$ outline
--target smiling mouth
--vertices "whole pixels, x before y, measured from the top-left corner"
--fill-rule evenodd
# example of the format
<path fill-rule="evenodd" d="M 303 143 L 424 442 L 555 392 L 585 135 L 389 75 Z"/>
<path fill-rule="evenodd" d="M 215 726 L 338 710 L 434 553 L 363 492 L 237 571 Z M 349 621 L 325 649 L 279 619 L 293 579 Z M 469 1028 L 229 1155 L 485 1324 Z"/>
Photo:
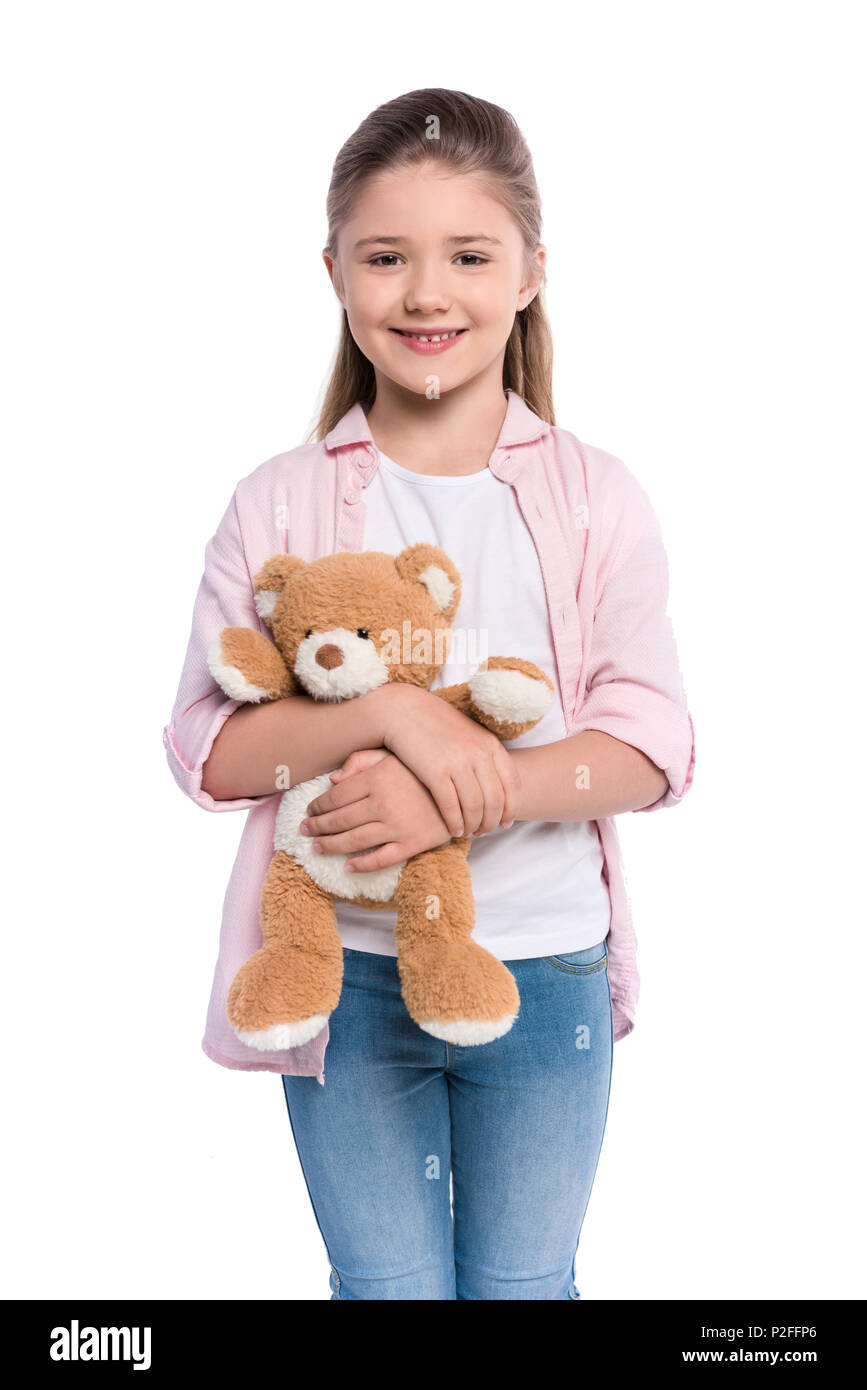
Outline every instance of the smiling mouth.
<path fill-rule="evenodd" d="M 437 342 L 452 339 L 469 330 L 464 329 L 448 330 L 438 333 L 428 333 L 424 334 L 413 331 L 397 329 L 391 329 L 402 336 L 422 342 Z"/>

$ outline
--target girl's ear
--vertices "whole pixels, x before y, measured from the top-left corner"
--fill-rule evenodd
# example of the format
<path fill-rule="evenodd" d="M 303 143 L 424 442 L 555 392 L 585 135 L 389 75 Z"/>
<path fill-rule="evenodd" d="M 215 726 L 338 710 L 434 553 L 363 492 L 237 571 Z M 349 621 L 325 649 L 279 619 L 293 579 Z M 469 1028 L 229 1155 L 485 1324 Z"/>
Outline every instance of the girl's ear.
<path fill-rule="evenodd" d="M 406 548 L 395 557 L 395 567 L 402 580 L 422 584 L 447 622 L 452 622 L 459 605 L 461 592 L 460 573 L 448 555 L 439 547 L 426 543 L 420 543 Z"/>
<path fill-rule="evenodd" d="M 297 556 L 278 553 L 269 558 L 254 577 L 255 605 L 257 613 L 268 628 L 272 627 L 271 619 L 277 602 L 292 575 L 307 563 Z"/>

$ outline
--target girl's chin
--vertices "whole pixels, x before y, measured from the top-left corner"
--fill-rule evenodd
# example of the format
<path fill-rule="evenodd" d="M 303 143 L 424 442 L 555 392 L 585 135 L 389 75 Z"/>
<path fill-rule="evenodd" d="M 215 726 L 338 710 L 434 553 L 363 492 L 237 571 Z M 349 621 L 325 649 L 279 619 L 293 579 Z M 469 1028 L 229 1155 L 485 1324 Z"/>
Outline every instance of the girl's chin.
<path fill-rule="evenodd" d="M 443 363 L 436 363 L 434 359 L 426 361 L 422 358 L 414 358 L 409 364 L 403 363 L 376 361 L 370 358 L 376 372 L 386 377 L 397 385 L 417 393 L 423 393 L 428 389 L 431 378 L 436 378 L 439 390 L 450 389 L 469 379 L 474 373 L 468 370 L 466 362 L 462 364 L 459 372 L 456 367 L 448 367 Z"/>

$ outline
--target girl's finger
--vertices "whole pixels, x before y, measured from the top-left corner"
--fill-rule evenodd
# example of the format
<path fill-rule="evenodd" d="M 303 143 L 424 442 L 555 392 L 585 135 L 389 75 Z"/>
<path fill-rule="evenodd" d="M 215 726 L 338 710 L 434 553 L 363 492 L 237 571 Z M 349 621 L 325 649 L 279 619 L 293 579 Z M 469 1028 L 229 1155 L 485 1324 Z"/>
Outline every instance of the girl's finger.
<path fill-rule="evenodd" d="M 333 787 L 308 804 L 314 808 L 312 812 L 308 810 L 306 814 L 315 816 L 325 814 L 331 814 L 346 807 L 356 805 L 368 797 L 369 791 L 367 780 L 360 777 L 353 781 L 347 779 L 336 783 Z"/>
<path fill-rule="evenodd" d="M 358 872 L 360 879 L 359 891 L 363 894 L 363 873 L 377 869 L 390 867 L 409 857 L 407 849 L 396 842 L 388 842 L 356 859 L 347 861 L 345 868 L 351 872 Z"/>
<path fill-rule="evenodd" d="M 451 777 L 439 775 L 425 784 L 436 803 L 439 813 L 452 837 L 460 838 L 465 834 L 464 830 L 461 806 L 456 787 Z"/>
<path fill-rule="evenodd" d="M 381 823 L 369 821 L 361 825 L 339 833 L 317 836 L 314 842 L 314 853 L 329 853 L 352 854 L 371 849 L 383 843 L 383 835 L 385 828 Z"/>
<path fill-rule="evenodd" d="M 365 808 L 366 797 L 336 809 L 304 818 L 300 824 L 308 828 L 301 834 L 309 834 L 310 838 L 320 835 L 329 835 L 350 830 L 370 822 L 370 813 Z"/>
<path fill-rule="evenodd" d="M 482 817 L 475 833 L 483 834 L 497 827 L 503 815 L 505 800 L 505 794 L 501 779 L 493 761 L 485 761 L 475 770 L 484 795 L 484 808 Z"/>
<path fill-rule="evenodd" d="M 472 835 L 481 823 L 484 811 L 484 793 L 474 768 L 470 768 L 466 773 L 457 774 L 456 785 L 459 797 L 465 835 Z"/>
<path fill-rule="evenodd" d="M 384 755 L 383 750 L 367 750 L 356 750 L 350 754 L 341 767 L 330 775 L 333 781 L 352 775 L 376 764 Z"/>

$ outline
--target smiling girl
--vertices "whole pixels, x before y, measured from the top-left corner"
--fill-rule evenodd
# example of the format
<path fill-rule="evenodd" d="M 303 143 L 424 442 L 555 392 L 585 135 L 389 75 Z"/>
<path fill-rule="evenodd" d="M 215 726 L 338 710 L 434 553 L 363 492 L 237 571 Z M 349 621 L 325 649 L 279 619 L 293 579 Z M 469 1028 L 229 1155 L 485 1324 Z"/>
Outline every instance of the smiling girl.
<path fill-rule="evenodd" d="M 337 156 L 329 194 L 325 264 L 342 310 L 341 339 L 314 440 L 268 461 L 242 480 L 209 546 L 180 690 L 165 741 L 173 772 L 186 793 L 208 810 L 250 810 L 227 897 L 204 1050 L 222 1066 L 279 1071 L 297 1151 L 329 1260 L 331 1299 L 578 1299 L 572 1269 L 607 1122 L 614 1041 L 632 1030 L 638 987 L 634 939 L 613 816 L 677 804 L 693 781 L 694 743 L 667 607 L 667 566 L 659 526 L 647 495 L 622 462 L 555 424 L 539 196 L 528 149 L 510 114 L 466 93 L 427 88 L 398 97 L 368 115 Z M 269 862 L 276 807 L 275 769 L 289 764 L 293 785 L 341 766 L 300 827 L 323 856 L 340 856 L 363 884 L 364 875 L 468 835 L 476 920 L 473 939 L 507 964 L 519 986 L 520 1012 L 509 1032 L 480 1046 L 441 1041 L 416 1026 L 401 1000 L 393 910 L 334 904 L 345 963 L 340 1001 L 318 1038 L 300 1047 L 252 1056 L 225 1023 L 226 989 L 239 965 L 261 944 L 257 899 Z M 342 550 L 397 552 L 421 541 L 442 546 L 461 572 L 461 598 L 453 627 L 480 640 L 450 654 L 433 688 L 468 679 L 487 652 L 522 656 L 551 675 L 557 696 L 535 728 L 506 744 L 429 691 L 392 681 L 341 705 L 302 696 L 241 708 L 210 681 L 203 653 L 222 625 L 259 626 L 250 577 L 277 550 L 312 559 Z"/>

